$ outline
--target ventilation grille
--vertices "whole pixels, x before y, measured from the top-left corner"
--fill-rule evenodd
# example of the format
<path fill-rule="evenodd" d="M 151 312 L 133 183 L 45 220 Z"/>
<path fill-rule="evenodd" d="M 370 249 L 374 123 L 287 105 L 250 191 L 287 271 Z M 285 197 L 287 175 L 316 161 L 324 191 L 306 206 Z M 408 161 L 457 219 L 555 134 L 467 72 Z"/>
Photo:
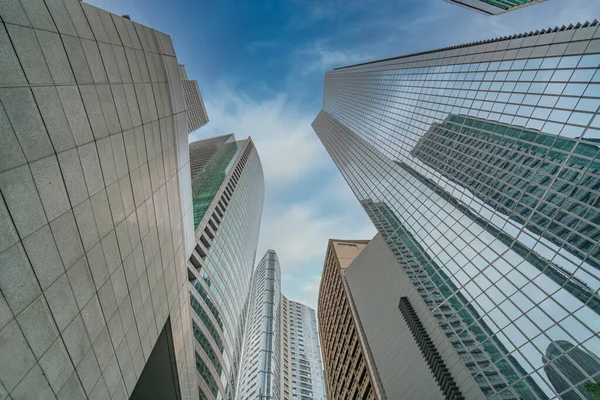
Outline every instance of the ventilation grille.
<path fill-rule="evenodd" d="M 418 317 L 407 297 L 400 297 L 399 308 L 406 322 L 426 361 L 446 399 L 451 400 L 465 400 L 453 378 Z"/>

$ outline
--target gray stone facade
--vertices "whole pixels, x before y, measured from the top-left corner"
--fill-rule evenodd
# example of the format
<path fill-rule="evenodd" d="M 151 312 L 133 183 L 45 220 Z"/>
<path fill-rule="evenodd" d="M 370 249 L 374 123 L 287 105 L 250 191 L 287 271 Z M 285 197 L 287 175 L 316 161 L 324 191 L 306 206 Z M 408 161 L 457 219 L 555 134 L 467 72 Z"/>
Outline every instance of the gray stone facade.
<path fill-rule="evenodd" d="M 209 120 L 201 93 L 197 81 L 189 79 L 184 65 L 179 65 L 179 72 L 184 94 L 184 98 L 187 111 L 188 133 L 191 133 L 203 126 L 207 124 Z"/>
<path fill-rule="evenodd" d="M 0 237 L 0 399 L 62 398 L 126 399 L 131 396 L 161 331 L 167 322 L 175 356 L 182 398 L 197 397 L 191 335 L 186 263 L 194 244 L 187 129 L 184 99 L 174 50 L 169 36 L 76 0 L 10 1 L 0 1 Z"/>

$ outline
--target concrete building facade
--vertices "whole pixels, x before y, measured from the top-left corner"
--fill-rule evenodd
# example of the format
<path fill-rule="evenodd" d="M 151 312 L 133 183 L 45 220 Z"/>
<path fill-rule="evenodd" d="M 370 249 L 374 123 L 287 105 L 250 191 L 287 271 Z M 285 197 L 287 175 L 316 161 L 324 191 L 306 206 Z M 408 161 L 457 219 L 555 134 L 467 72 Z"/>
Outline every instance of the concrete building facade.
<path fill-rule="evenodd" d="M 600 373 L 571 362 L 558 365 L 561 346 L 554 346 L 551 358 L 546 354 L 550 344 L 568 342 L 582 354 L 600 355 L 598 291 L 600 287 L 597 211 L 599 169 L 598 158 L 600 87 L 600 33 L 597 22 L 586 22 L 337 69 L 326 74 L 323 110 L 312 125 L 362 205 L 469 372 L 469 376 L 453 376 L 464 398 L 512 398 L 545 399 L 587 396 L 581 385 L 598 378 Z M 401 297 L 398 304 L 403 317 L 414 315 Z M 441 351 L 441 357 L 450 370 L 453 364 L 453 353 Z"/>
<path fill-rule="evenodd" d="M 168 35 L 76 0 L 2 2 L 0 13 L 0 223 L 0 398 L 86 398 L 109 399 L 145 398 L 148 389 L 165 398 L 198 398 L 193 367 L 186 261 L 194 245 L 185 105 L 174 48 Z"/>
<path fill-rule="evenodd" d="M 377 379 L 377 374 L 371 361 L 365 340 L 361 333 L 360 322 L 353 307 L 343 276 L 343 272 L 367 245 L 369 241 L 353 240 L 348 241 L 329 239 L 319 291 L 318 308 L 319 329 L 328 399 L 339 400 L 355 398 L 368 399 L 382 399 L 386 398 Z"/>
<path fill-rule="evenodd" d="M 267 400 L 280 399 L 280 343 L 281 321 L 281 276 L 280 267 L 276 252 L 272 250 L 268 250 L 256 267 L 253 277 L 248 312 L 239 389 L 236 398 L 242 400 Z"/>
<path fill-rule="evenodd" d="M 259 156 L 251 139 L 236 141 L 232 134 L 219 137 L 192 143 L 191 147 L 193 222 L 196 242 L 187 266 L 194 345 L 195 369 L 198 382 L 196 392 L 200 399 L 233 399 L 237 391 L 250 291 L 264 198 L 264 179 Z"/>
<path fill-rule="evenodd" d="M 413 333 L 408 322 L 399 311 L 399 299 L 404 296 L 408 299 L 436 349 L 440 353 L 451 354 L 452 360 L 446 364 L 451 376 L 468 376 L 469 372 L 462 363 L 459 356 L 454 350 L 451 343 L 437 324 L 435 318 L 411 282 L 407 274 L 388 247 L 381 234 L 377 234 L 346 269 L 344 275 L 354 305 L 380 381 L 388 398 L 425 399 L 440 399 L 452 398 L 441 388 L 449 388 L 441 374 L 437 376 L 432 371 L 437 371 L 428 360 L 418 342 L 421 338 Z M 460 399 L 462 395 L 457 389 L 455 398 Z"/>
<path fill-rule="evenodd" d="M 191 133 L 208 123 L 209 119 L 199 87 L 197 80 L 191 80 L 189 79 L 184 65 L 178 65 L 187 113 L 188 133 Z"/>
<path fill-rule="evenodd" d="M 282 294 L 281 331 L 281 392 L 280 399 L 285 400 L 326 400 L 326 391 L 317 324 L 315 310 L 303 304 L 288 299 Z"/>

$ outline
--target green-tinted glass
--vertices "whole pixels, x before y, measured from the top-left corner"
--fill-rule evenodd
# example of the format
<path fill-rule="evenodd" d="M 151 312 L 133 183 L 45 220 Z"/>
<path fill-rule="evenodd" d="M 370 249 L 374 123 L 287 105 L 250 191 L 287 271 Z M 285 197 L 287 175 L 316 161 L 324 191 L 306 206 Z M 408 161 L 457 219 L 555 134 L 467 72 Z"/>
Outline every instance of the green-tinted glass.
<path fill-rule="evenodd" d="M 215 154 L 202 170 L 193 178 L 192 185 L 194 220 L 194 229 L 196 229 L 219 189 L 225 178 L 227 173 L 227 168 L 233 157 L 236 153 L 238 149 L 237 143 L 233 142 L 224 144 L 220 150 Z"/>

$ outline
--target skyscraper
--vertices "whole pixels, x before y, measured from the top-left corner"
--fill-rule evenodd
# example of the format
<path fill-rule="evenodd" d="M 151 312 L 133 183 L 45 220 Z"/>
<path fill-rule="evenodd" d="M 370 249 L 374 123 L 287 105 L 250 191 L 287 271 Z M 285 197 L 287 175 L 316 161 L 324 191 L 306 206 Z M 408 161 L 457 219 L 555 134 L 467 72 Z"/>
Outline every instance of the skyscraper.
<path fill-rule="evenodd" d="M 175 53 L 168 35 L 76 0 L 57 1 L 4 2 L 0 9 L 0 256 L 0 398 L 121 398 L 146 399 L 148 392 L 159 398 L 196 398 L 195 376 L 188 374 L 193 363 L 185 261 L 193 249 L 192 209 L 185 109 Z"/>
<path fill-rule="evenodd" d="M 589 376 L 597 375 L 600 371 L 600 359 L 593 354 L 576 347 L 571 342 L 560 340 L 550 344 L 546 350 L 545 356 L 542 360 L 546 363 L 545 370 L 551 383 L 562 399 L 579 399 L 582 397 L 589 400 L 596 400 L 596 397 L 586 391 L 585 387 L 585 383 L 589 381 Z"/>
<path fill-rule="evenodd" d="M 539 3 L 540 3 L 546 0 L 446 0 L 447 2 L 488 15 L 496 15 L 501 14 Z"/>
<path fill-rule="evenodd" d="M 251 139 L 236 141 L 232 134 L 190 144 L 190 151 L 192 175 L 191 194 L 193 205 L 193 221 L 196 238 L 195 246 L 188 264 L 187 272 L 190 282 L 192 326 L 195 340 L 194 351 L 200 399 L 231 399 L 236 393 L 250 290 L 264 197 L 264 180 L 260 159 Z"/>
<path fill-rule="evenodd" d="M 240 386 L 236 398 L 242 400 L 267 400 L 280 399 L 280 342 L 281 320 L 281 275 L 279 263 L 276 252 L 272 250 L 268 250 L 259 263 L 254 273 L 249 304 L 243 356 L 241 366 Z"/>
<path fill-rule="evenodd" d="M 180 65 L 178 66 L 187 112 L 188 134 L 207 124 L 209 120 L 201 93 L 197 81 L 189 79 L 184 65 Z"/>
<path fill-rule="evenodd" d="M 343 272 L 367 245 L 368 241 L 360 240 L 338 240 L 330 239 L 328 244 L 319 291 L 318 305 L 319 330 L 328 400 L 337 400 L 357 398 L 373 400 L 385 398 L 377 378 L 377 374 L 371 361 L 368 348 L 361 333 L 360 322 L 355 313 L 343 276 Z"/>
<path fill-rule="evenodd" d="M 574 256 L 588 261 L 599 269 L 600 249 L 591 238 L 600 237 L 600 229 L 596 224 L 600 215 L 600 208 L 594 206 L 600 197 L 596 190 L 600 184 L 600 163 L 593 160 L 598 150 L 597 141 L 581 142 L 575 139 L 545 133 L 537 129 L 527 128 L 473 117 L 450 114 L 440 125 L 434 123 L 417 143 L 412 151 L 412 155 L 453 182 L 465 188 L 499 212 L 523 225 L 527 229 L 569 252 Z M 560 152 L 549 152 L 547 145 L 572 152 L 572 158 Z M 590 305 L 600 312 L 600 304 L 597 299 L 592 299 Z M 585 213 L 577 213 L 582 206 L 590 210 Z M 591 162 L 579 157 L 593 157 Z M 572 232 L 571 226 L 577 226 L 577 231 Z M 563 186 L 565 181 L 571 182 L 570 186 Z M 563 179 L 551 179 L 555 175 Z M 569 196 L 560 195 L 567 192 Z"/>
<path fill-rule="evenodd" d="M 315 311 L 306 305 L 293 301 L 282 295 L 281 330 L 281 400 L 326 400 L 326 392 Z"/>
<path fill-rule="evenodd" d="M 461 365 L 451 363 L 447 353 L 440 353 L 453 375 L 466 367 L 471 378 L 456 381 L 465 398 L 478 398 L 471 388 L 473 381 L 485 397 L 540 399 L 561 397 L 547 371 L 560 370 L 545 351 L 552 342 L 567 341 L 585 353 L 600 354 L 598 292 L 600 288 L 598 214 L 599 185 L 598 156 L 600 89 L 600 33 L 596 22 L 523 34 L 337 69 L 326 74 L 323 109 L 312 125 L 335 162 L 461 359 Z M 597 373 L 581 372 L 587 380 Z M 572 393 L 580 397 L 571 382 Z"/>

